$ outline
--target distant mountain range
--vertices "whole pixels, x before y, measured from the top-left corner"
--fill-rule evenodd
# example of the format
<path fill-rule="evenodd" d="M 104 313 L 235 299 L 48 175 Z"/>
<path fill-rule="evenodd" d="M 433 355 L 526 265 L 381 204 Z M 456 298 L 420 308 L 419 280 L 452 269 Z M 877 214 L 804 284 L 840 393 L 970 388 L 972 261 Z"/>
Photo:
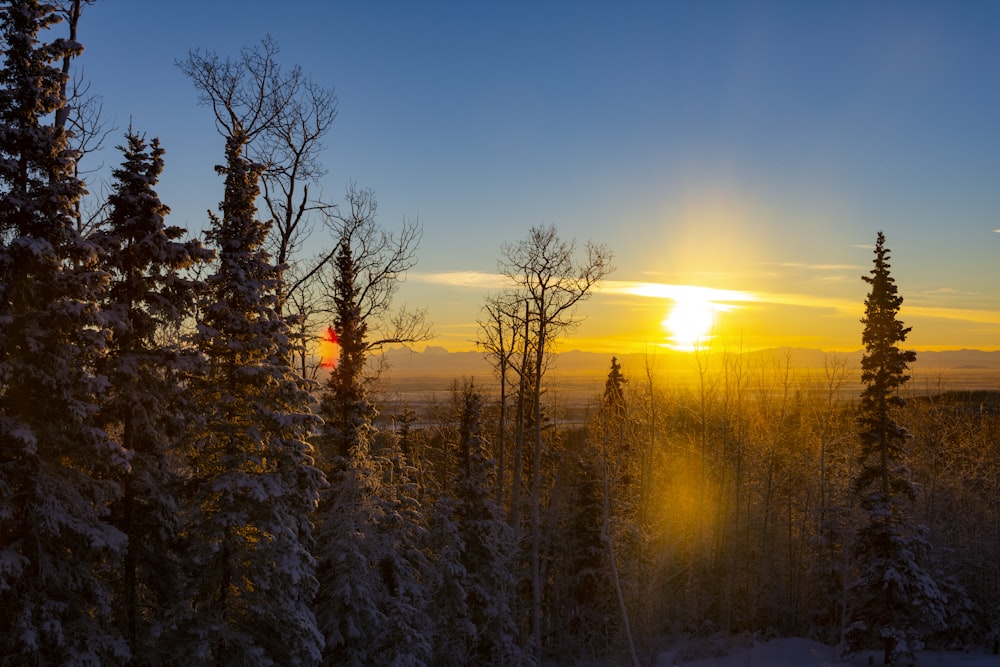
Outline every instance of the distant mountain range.
<path fill-rule="evenodd" d="M 480 378 L 493 377 L 493 368 L 480 351 L 451 352 L 441 347 L 429 346 L 420 352 L 400 348 L 386 351 L 382 356 L 388 364 L 388 374 L 392 379 L 415 378 Z M 609 371 L 612 356 L 616 356 L 626 373 L 644 374 L 647 360 L 657 369 L 696 369 L 697 358 L 694 354 L 665 350 L 651 357 L 643 353 L 635 353 L 618 355 L 573 350 L 555 355 L 549 373 L 553 375 L 603 375 Z M 988 351 L 963 349 L 947 351 L 919 351 L 913 370 L 924 373 L 971 370 L 1000 370 L 1000 351 Z M 747 362 L 784 364 L 786 358 L 794 369 L 821 369 L 835 358 L 846 364 L 848 369 L 859 369 L 862 351 L 836 353 L 804 348 L 774 348 L 744 353 Z M 719 361 L 721 353 L 711 352 L 701 356 L 711 366 Z"/>

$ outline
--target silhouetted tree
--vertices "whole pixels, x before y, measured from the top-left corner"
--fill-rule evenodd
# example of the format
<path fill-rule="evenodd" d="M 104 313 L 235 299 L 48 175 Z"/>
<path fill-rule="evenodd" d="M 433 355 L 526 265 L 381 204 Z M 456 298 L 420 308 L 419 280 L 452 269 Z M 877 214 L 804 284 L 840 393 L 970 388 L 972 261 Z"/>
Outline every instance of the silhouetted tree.
<path fill-rule="evenodd" d="M 0 18 L 0 293 L 0 664 L 111 664 L 128 659 L 128 647 L 110 623 L 112 597 L 107 572 L 116 565 L 125 547 L 125 536 L 106 520 L 108 504 L 120 495 L 120 487 L 111 480 L 129 469 L 125 452 L 94 421 L 104 381 L 93 372 L 108 339 L 97 301 L 107 284 L 107 274 L 98 268 L 96 248 L 82 238 L 76 225 L 76 208 L 85 188 L 74 172 L 77 153 L 69 147 L 66 128 L 51 121 L 66 108 L 65 75 L 57 64 L 82 52 L 78 42 L 54 37 L 52 30 L 60 19 L 53 4 L 28 0 L 5 3 Z"/>
<path fill-rule="evenodd" d="M 226 140 L 226 164 L 216 169 L 226 177 L 221 216 L 213 215 L 208 238 L 219 252 L 215 273 L 207 278 L 210 292 L 201 310 L 195 342 L 209 361 L 209 372 L 192 383 L 204 414 L 191 443 L 189 462 L 191 491 L 184 524 L 190 574 L 189 603 L 177 623 L 183 661 L 228 664 L 266 664 L 280 662 L 308 665 L 320 662 L 323 640 L 309 604 L 316 590 L 311 521 L 324 480 L 313 460 L 308 438 L 319 420 L 311 411 L 310 385 L 292 370 L 293 338 L 278 309 L 283 278 L 264 248 L 270 226 L 256 218 L 261 167 L 244 156 L 247 144 L 269 119 L 270 106 L 258 107 L 258 100 L 224 96 L 214 107 L 219 128 Z M 220 81 L 201 70 L 193 55 L 188 68 L 199 90 Z"/>
<path fill-rule="evenodd" d="M 542 591 L 541 554 L 541 460 L 543 451 L 542 428 L 542 383 L 547 357 L 559 333 L 573 326 L 577 320 L 574 316 L 576 306 L 590 295 L 597 284 L 612 270 L 610 250 L 604 246 L 587 242 L 583 259 L 576 257 L 576 242 L 561 240 L 554 225 L 544 227 L 533 227 L 524 241 L 503 247 L 503 257 L 499 264 L 500 272 L 509 278 L 525 304 L 526 340 L 531 340 L 532 359 L 522 369 L 522 377 L 531 379 L 529 399 L 533 418 L 532 425 L 533 456 L 531 490 L 532 645 L 536 660 L 541 659 L 541 613 Z"/>
<path fill-rule="evenodd" d="M 126 135 L 123 164 L 114 171 L 115 185 L 108 203 L 109 217 L 93 237 L 101 251 L 101 264 L 110 274 L 110 286 L 100 305 L 114 333 L 99 368 L 111 385 L 101 409 L 101 424 L 118 438 L 130 457 L 130 469 L 122 480 L 123 496 L 113 507 L 112 520 L 129 539 L 116 588 L 116 614 L 137 665 L 158 663 L 154 638 L 163 620 L 160 611 L 166 608 L 180 587 L 176 541 L 180 478 L 171 455 L 185 431 L 188 416 L 199 413 L 184 380 L 201 365 L 202 358 L 175 336 L 185 319 L 191 315 L 203 283 L 184 277 L 184 271 L 212 256 L 198 241 L 179 241 L 186 230 L 164 224 L 169 210 L 160 200 L 154 188 L 163 169 L 163 150 L 155 139 L 150 143 L 132 130 Z"/>
<path fill-rule="evenodd" d="M 862 341 L 866 350 L 862 359 L 862 392 L 858 422 L 860 429 L 859 473 L 853 483 L 868 520 L 858 533 L 854 547 L 858 574 L 852 586 L 856 599 L 852 622 L 847 632 L 848 647 L 857 650 L 873 639 L 882 644 L 885 665 L 914 659 L 914 652 L 920 648 L 920 638 L 930 624 L 941 625 L 944 617 L 943 598 L 934 581 L 922 564 L 929 548 L 923 529 L 911 524 L 905 515 L 905 501 L 915 497 L 915 489 L 907 471 L 905 446 L 910 434 L 896 419 L 905 402 L 898 391 L 909 380 L 908 367 L 916 358 L 915 352 L 899 349 L 910 331 L 897 317 L 903 300 L 890 273 L 889 254 L 883 233 L 879 231 L 875 247 L 874 269 L 862 279 L 871 286 L 866 301 Z"/>
<path fill-rule="evenodd" d="M 618 362 L 617 358 L 613 357 L 611 363 L 611 367 L 606 380 L 603 398 L 603 406 L 606 412 L 619 417 L 623 416 L 625 406 L 624 387 L 627 380 L 621 372 L 622 367 Z"/>

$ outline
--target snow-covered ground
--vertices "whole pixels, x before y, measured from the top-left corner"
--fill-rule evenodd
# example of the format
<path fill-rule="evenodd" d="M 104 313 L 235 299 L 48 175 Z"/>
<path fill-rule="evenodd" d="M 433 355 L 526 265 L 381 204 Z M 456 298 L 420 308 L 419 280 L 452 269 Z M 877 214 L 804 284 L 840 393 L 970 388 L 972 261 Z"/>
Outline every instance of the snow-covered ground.
<path fill-rule="evenodd" d="M 684 655 L 698 652 L 682 649 L 660 654 L 654 667 L 751 667 L 863 667 L 868 665 L 870 655 L 873 665 L 881 665 L 881 654 L 863 653 L 843 659 L 834 648 L 807 639 L 797 638 L 785 638 L 762 642 L 745 642 L 743 646 L 735 646 L 727 650 L 724 655 L 713 655 L 723 652 L 722 647 L 715 647 L 712 657 L 695 657 L 691 655 L 685 660 Z M 928 651 L 920 653 L 917 667 L 927 667 L 937 665 L 960 665 L 964 667 L 1000 667 L 1000 656 L 989 655 L 984 652 L 936 652 Z"/>

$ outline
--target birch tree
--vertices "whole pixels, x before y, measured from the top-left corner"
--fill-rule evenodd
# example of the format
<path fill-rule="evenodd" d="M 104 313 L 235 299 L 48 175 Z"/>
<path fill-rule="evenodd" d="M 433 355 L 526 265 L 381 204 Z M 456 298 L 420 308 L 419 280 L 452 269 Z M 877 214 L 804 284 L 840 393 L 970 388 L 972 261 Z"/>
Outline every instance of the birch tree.
<path fill-rule="evenodd" d="M 532 432 L 533 455 L 531 477 L 531 533 L 532 647 L 537 661 L 541 656 L 541 614 L 542 592 L 541 567 L 541 460 L 543 452 L 542 423 L 542 384 L 547 359 L 558 336 L 578 322 L 575 316 L 576 307 L 591 295 L 595 287 L 611 270 L 611 252 L 604 246 L 589 242 L 584 246 L 582 258 L 578 258 L 575 241 L 563 241 L 554 225 L 533 227 L 525 240 L 504 247 L 498 268 L 511 282 L 524 299 L 528 322 L 527 337 L 532 339 L 533 358 L 529 360 L 532 385 L 530 389 L 530 404 L 533 415 Z"/>

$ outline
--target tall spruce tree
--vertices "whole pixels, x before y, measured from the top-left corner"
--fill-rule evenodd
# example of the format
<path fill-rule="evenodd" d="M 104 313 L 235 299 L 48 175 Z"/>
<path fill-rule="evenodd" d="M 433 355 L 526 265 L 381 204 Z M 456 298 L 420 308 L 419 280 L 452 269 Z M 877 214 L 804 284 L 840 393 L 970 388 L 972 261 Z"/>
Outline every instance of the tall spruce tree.
<path fill-rule="evenodd" d="M 431 626 L 428 615 L 429 606 L 425 582 L 428 563 L 425 551 L 427 539 L 427 522 L 418 497 L 416 470 L 401 449 L 397 438 L 389 437 L 377 451 L 382 477 L 378 497 L 380 521 L 375 525 L 377 538 L 371 543 L 375 548 L 373 555 L 379 572 L 381 596 L 380 604 L 385 621 L 372 647 L 375 664 L 416 665 L 434 664 L 431 660 Z"/>
<path fill-rule="evenodd" d="M 85 188 L 74 175 L 76 153 L 68 147 L 67 131 L 52 120 L 65 106 L 64 85 L 66 77 L 57 64 L 80 54 L 82 45 L 65 38 L 44 42 L 60 19 L 55 5 L 32 0 L 7 3 L 0 15 L 2 62 L 0 66 L 0 657 L 2 665 L 109 664 L 126 660 L 129 648 L 110 624 L 112 597 L 105 575 L 125 549 L 125 536 L 107 521 L 107 506 L 120 494 L 112 479 L 127 469 L 126 453 L 93 421 L 104 382 L 94 371 L 107 339 L 97 300 L 108 278 L 97 266 L 95 248 L 80 236 L 75 225 L 75 208 Z"/>
<path fill-rule="evenodd" d="M 367 442 L 363 441 L 352 457 L 330 473 L 330 487 L 324 492 L 318 513 L 317 552 L 319 589 L 314 604 L 318 625 L 325 641 L 322 665 L 357 667 L 376 664 L 374 647 L 386 621 L 381 605 L 381 580 L 377 572 L 378 538 L 375 528 L 381 521 L 383 508 L 378 501 L 379 470 L 368 454 Z M 361 430 L 360 436 L 365 440 L 369 431 Z"/>
<path fill-rule="evenodd" d="M 899 349 L 910 331 L 897 317 L 903 300 L 890 273 L 890 251 L 885 246 L 885 235 L 879 231 L 875 247 L 874 268 L 862 279 L 871 286 L 865 305 L 863 341 L 865 351 L 862 361 L 862 392 L 858 422 L 860 429 L 859 472 L 853 484 L 868 519 L 858 533 L 854 547 L 858 575 L 851 587 L 856 597 L 853 618 L 846 637 L 848 648 L 857 650 L 875 641 L 882 647 L 884 664 L 912 663 L 924 632 L 944 622 L 943 596 L 922 563 L 929 549 L 924 530 L 910 522 L 906 515 L 906 502 L 915 497 L 915 488 L 908 475 L 905 446 L 910 434 L 897 420 L 900 408 L 906 403 L 898 391 L 909 379 L 908 368 L 915 360 L 916 352 Z"/>
<path fill-rule="evenodd" d="M 109 217 L 92 238 L 101 250 L 101 265 L 110 273 L 110 286 L 100 304 L 112 331 L 107 354 L 98 367 L 108 379 L 110 388 L 101 408 L 101 424 L 120 441 L 130 457 L 130 469 L 121 480 L 123 495 L 113 506 L 113 521 L 129 540 L 115 583 L 117 623 L 134 656 L 133 664 L 155 664 L 160 653 L 154 642 L 162 619 L 158 611 L 167 608 L 179 588 L 179 558 L 175 547 L 179 501 L 177 495 L 180 479 L 171 457 L 185 430 L 187 415 L 198 414 L 183 380 L 201 366 L 201 356 L 183 344 L 178 335 L 184 319 L 190 316 L 203 283 L 184 276 L 185 270 L 212 257 L 196 240 L 180 241 L 186 230 L 164 224 L 169 211 L 154 190 L 163 169 L 163 150 L 156 139 L 147 144 L 144 137 L 130 130 L 122 148 L 124 163 L 114 171 L 115 183 L 108 201 Z"/>
<path fill-rule="evenodd" d="M 191 492 L 184 529 L 188 544 L 190 612 L 179 620 L 185 659 L 191 663 L 227 665 L 318 664 L 323 641 L 309 605 L 316 589 L 312 544 L 311 516 L 325 481 L 313 461 L 308 439 L 317 419 L 310 412 L 311 398 L 304 381 L 291 368 L 293 345 L 287 324 L 276 312 L 281 276 L 263 248 L 269 227 L 255 216 L 261 166 L 249 162 L 243 155 L 248 136 L 239 119 L 232 116 L 226 145 L 225 190 L 221 217 L 213 215 L 209 239 L 219 252 L 216 272 L 208 278 L 210 296 L 203 305 L 196 342 L 210 364 L 208 373 L 193 385 L 204 416 L 193 441 L 189 463 Z"/>
<path fill-rule="evenodd" d="M 482 401 L 479 391 L 467 381 L 462 387 L 455 390 L 459 411 L 458 437 L 452 447 L 456 464 L 451 470 L 454 480 L 436 500 L 429 533 L 433 562 L 427 578 L 432 602 L 430 613 L 434 626 L 434 665 L 521 665 L 523 657 L 517 644 L 517 630 L 511 603 L 516 593 L 516 582 L 512 566 L 515 549 L 513 533 L 495 499 L 495 463 L 486 454 L 487 445 L 480 432 Z"/>
<path fill-rule="evenodd" d="M 413 472 L 397 442 L 391 443 L 391 451 L 375 451 L 375 409 L 368 400 L 363 375 L 368 348 L 367 323 L 362 310 L 363 289 L 348 227 L 340 237 L 334 261 L 334 324 L 340 347 L 338 359 L 327 381 L 319 409 L 326 422 L 317 440 L 331 483 L 320 505 L 318 542 L 320 591 L 316 603 L 317 616 L 327 644 L 323 664 L 425 664 L 430 652 L 423 588 L 418 576 L 424 562 L 417 533 L 424 523 L 412 486 Z"/>
<path fill-rule="evenodd" d="M 374 409 L 367 398 L 363 375 L 367 351 L 367 323 L 362 316 L 361 303 L 361 292 L 350 234 L 345 232 L 340 236 L 334 262 L 334 327 L 339 345 L 339 356 L 327 380 L 319 408 L 325 422 L 322 434 L 317 440 L 325 465 L 332 466 L 354 455 L 360 447 L 368 447 L 370 440 L 371 424 L 375 416 Z"/>
<path fill-rule="evenodd" d="M 463 388 L 456 493 L 456 518 L 462 546 L 460 559 L 466 574 L 466 600 L 470 619 L 476 630 L 469 654 L 470 662 L 482 665 L 518 665 L 523 657 L 517 644 L 517 631 L 512 609 L 512 600 L 517 591 L 513 569 L 515 546 L 513 532 L 504 519 L 502 509 L 495 501 L 496 468 L 494 460 L 487 455 L 486 443 L 481 433 L 482 398 L 478 390 L 470 383 Z"/>

